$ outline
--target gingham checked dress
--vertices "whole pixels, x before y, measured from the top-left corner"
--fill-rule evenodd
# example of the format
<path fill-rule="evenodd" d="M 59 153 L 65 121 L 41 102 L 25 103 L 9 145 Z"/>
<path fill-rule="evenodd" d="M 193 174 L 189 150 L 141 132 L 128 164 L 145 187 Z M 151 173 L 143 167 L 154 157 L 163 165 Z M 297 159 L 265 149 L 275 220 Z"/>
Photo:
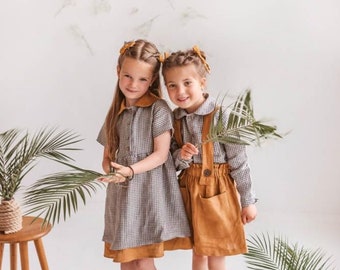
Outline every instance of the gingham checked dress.
<path fill-rule="evenodd" d="M 136 174 L 127 189 L 113 183 L 108 184 L 107 189 L 105 211 L 105 226 L 103 238 L 111 250 L 121 250 L 158 243 L 173 239 L 189 237 L 191 233 L 179 188 L 173 160 L 169 150 L 168 159 L 164 164 L 144 173 Z M 119 138 L 119 149 L 116 162 L 123 165 L 131 165 L 143 159 L 153 152 L 153 139 L 164 132 L 173 130 L 173 119 L 172 112 L 165 100 L 160 99 L 151 94 L 146 94 L 133 107 L 126 107 L 122 102 L 117 127 Z M 105 133 L 103 127 L 98 136 L 98 141 L 105 146 Z M 148 256 L 158 256 L 150 253 Z M 171 249 L 178 249 L 173 245 Z"/>

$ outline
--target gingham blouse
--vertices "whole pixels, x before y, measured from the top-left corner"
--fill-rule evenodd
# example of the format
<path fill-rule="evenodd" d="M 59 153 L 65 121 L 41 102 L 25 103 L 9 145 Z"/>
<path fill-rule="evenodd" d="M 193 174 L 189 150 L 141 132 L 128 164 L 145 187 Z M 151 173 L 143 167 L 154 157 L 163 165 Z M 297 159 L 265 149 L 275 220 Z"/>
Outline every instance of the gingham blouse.
<path fill-rule="evenodd" d="M 235 181 L 241 198 L 241 202 L 242 208 L 256 202 L 255 195 L 252 189 L 252 183 L 250 174 L 250 170 L 247 159 L 246 149 L 244 145 L 230 144 L 223 144 L 214 142 L 214 163 L 228 163 L 231 171 L 230 174 Z M 183 109 L 177 107 L 174 111 L 174 115 L 175 119 L 181 119 L 181 128 L 183 143 L 189 142 L 195 145 L 202 142 L 202 136 L 203 116 L 208 114 L 214 110 L 216 105 L 216 100 L 208 95 L 206 95 L 206 101 L 194 112 L 189 114 Z M 176 167 L 179 170 L 189 167 L 190 162 L 197 163 L 202 163 L 202 157 L 200 153 L 198 155 L 194 155 L 192 160 L 188 162 L 184 161 L 179 158 L 179 151 L 177 143 L 173 140 L 171 147 Z M 227 119 L 227 113 L 225 109 L 224 112 L 223 119 Z M 218 116 L 215 113 L 215 121 Z"/>
<path fill-rule="evenodd" d="M 105 214 L 105 225 L 103 241 L 110 243 L 112 250 L 117 250 L 161 242 L 178 237 L 186 237 L 191 235 L 178 184 L 173 160 L 169 151 L 168 159 L 164 164 L 144 173 L 136 174 L 129 184 L 128 188 L 124 188 L 113 183 L 109 183 L 107 187 Z M 117 129 L 119 137 L 119 149 L 116 162 L 123 165 L 131 165 L 143 159 L 153 152 L 153 139 L 164 132 L 173 130 L 173 119 L 172 112 L 165 100 L 160 99 L 150 94 L 143 96 L 133 107 L 126 107 L 122 104 L 117 125 Z M 98 141 L 105 146 L 105 133 L 103 127 L 98 136 Z"/>

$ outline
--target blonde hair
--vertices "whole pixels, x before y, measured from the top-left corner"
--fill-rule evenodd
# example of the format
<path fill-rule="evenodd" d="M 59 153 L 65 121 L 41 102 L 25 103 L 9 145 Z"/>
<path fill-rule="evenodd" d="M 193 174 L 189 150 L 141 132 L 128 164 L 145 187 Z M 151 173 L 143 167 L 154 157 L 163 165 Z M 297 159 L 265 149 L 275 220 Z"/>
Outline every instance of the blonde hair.
<path fill-rule="evenodd" d="M 121 67 L 126 57 L 127 57 L 148 63 L 153 67 L 153 83 L 149 86 L 149 91 L 158 97 L 162 97 L 161 86 L 159 74 L 161 64 L 159 60 L 160 54 L 156 46 L 152 43 L 142 39 L 140 39 L 135 41 L 125 42 L 120 50 L 120 54 L 118 58 L 118 67 Z M 111 159 L 114 160 L 116 152 L 118 148 L 119 139 L 117 134 L 116 127 L 120 106 L 125 97 L 119 87 L 119 82 L 117 82 L 115 92 L 112 103 L 109 109 L 106 117 L 105 122 L 106 145 L 108 146 Z"/>
<path fill-rule="evenodd" d="M 206 56 L 204 52 L 200 50 L 197 46 L 192 47 L 194 48 L 184 51 L 179 50 L 181 51 L 174 52 L 169 55 L 164 59 L 162 67 L 162 74 L 165 79 L 165 75 L 166 71 L 174 67 L 181 67 L 193 64 L 195 66 L 198 73 L 201 77 L 206 77 L 209 72 L 210 72 L 210 68 L 206 60 Z"/>

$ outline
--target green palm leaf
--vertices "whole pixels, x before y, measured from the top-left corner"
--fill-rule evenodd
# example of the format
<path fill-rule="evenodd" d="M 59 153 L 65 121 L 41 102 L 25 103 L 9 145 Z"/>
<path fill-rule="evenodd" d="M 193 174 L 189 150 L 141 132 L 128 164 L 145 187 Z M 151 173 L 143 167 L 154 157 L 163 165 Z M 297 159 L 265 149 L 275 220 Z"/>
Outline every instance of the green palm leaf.
<path fill-rule="evenodd" d="M 72 168 L 72 170 L 64 172 L 56 173 L 38 180 L 25 191 L 24 196 L 24 203 L 28 210 L 26 210 L 25 214 L 29 214 L 36 213 L 37 217 L 43 217 L 45 224 L 51 223 L 52 224 L 59 223 L 61 219 L 65 220 L 73 213 L 77 212 L 79 203 L 80 200 L 85 206 L 87 197 L 91 197 L 96 192 L 98 187 L 103 187 L 105 183 L 95 180 L 99 177 L 104 175 L 94 171 L 82 169 L 67 163 L 59 162 Z"/>
<path fill-rule="evenodd" d="M 59 131 L 55 128 L 48 129 L 44 128 L 32 135 L 31 137 L 27 132 L 24 135 L 20 130 L 12 129 L 0 134 L 0 198 L 7 200 L 12 199 L 16 191 L 20 188 L 22 180 L 35 166 L 37 160 L 43 158 L 60 161 L 68 161 L 73 160 L 64 152 L 71 150 L 79 150 L 79 149 L 69 147 L 72 145 L 80 141 L 79 136 L 70 131 L 65 130 Z"/>
<path fill-rule="evenodd" d="M 233 105 L 228 117 L 228 120 L 223 119 L 225 112 L 229 107 L 225 109 L 220 106 L 218 110 L 218 115 L 216 123 L 212 123 L 209 133 L 208 138 L 205 142 L 211 141 L 215 142 L 240 144 L 249 145 L 259 145 L 264 140 L 271 138 L 283 138 L 275 131 L 277 130 L 276 126 L 269 125 L 261 121 L 255 119 L 251 95 L 251 91 L 247 90 L 239 96 Z M 227 121 L 227 125 L 223 124 Z"/>
<path fill-rule="evenodd" d="M 307 249 L 296 244 L 293 245 L 289 243 L 287 239 L 280 236 L 276 236 L 270 237 L 269 234 L 256 235 L 256 234 L 247 239 L 248 245 L 248 253 L 244 254 L 248 269 L 259 270 L 320 270 L 335 269 L 330 261 L 331 257 L 325 257 L 325 254 L 320 249 L 314 250 Z"/>
<path fill-rule="evenodd" d="M 45 225 L 49 223 L 54 224 L 58 222 L 62 219 L 65 219 L 78 210 L 79 202 L 81 202 L 85 205 L 87 198 L 92 196 L 96 192 L 98 187 L 102 187 L 105 184 L 96 180 L 102 174 L 94 171 L 82 169 L 71 164 L 72 158 L 66 154 L 68 151 L 81 150 L 72 146 L 81 140 L 77 134 L 67 130 L 59 131 L 55 128 L 43 128 L 31 136 L 28 132 L 24 133 L 16 129 L 12 129 L 0 134 L 0 198 L 3 200 L 10 200 L 19 189 L 23 179 L 36 165 L 39 159 L 47 159 L 67 166 L 68 171 L 59 172 L 38 180 L 28 187 L 24 193 L 23 207 L 27 209 L 26 214 L 37 213 L 38 217 L 43 216 Z"/>

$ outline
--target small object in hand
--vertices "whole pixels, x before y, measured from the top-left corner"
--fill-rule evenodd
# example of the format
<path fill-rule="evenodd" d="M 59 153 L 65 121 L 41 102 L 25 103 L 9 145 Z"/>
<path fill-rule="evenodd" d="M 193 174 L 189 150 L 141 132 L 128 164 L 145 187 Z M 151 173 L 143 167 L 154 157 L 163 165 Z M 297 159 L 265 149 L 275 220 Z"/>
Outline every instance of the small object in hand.
<path fill-rule="evenodd" d="M 124 188 L 126 188 L 128 187 L 128 183 L 130 179 L 131 178 L 127 177 L 120 173 L 115 170 L 115 168 L 111 167 L 110 168 L 110 174 L 109 172 L 107 179 L 108 177 L 109 181 L 114 183 L 115 185 L 120 186 Z M 126 180 L 125 181 L 119 182 L 117 182 L 117 177 L 122 177 Z"/>

